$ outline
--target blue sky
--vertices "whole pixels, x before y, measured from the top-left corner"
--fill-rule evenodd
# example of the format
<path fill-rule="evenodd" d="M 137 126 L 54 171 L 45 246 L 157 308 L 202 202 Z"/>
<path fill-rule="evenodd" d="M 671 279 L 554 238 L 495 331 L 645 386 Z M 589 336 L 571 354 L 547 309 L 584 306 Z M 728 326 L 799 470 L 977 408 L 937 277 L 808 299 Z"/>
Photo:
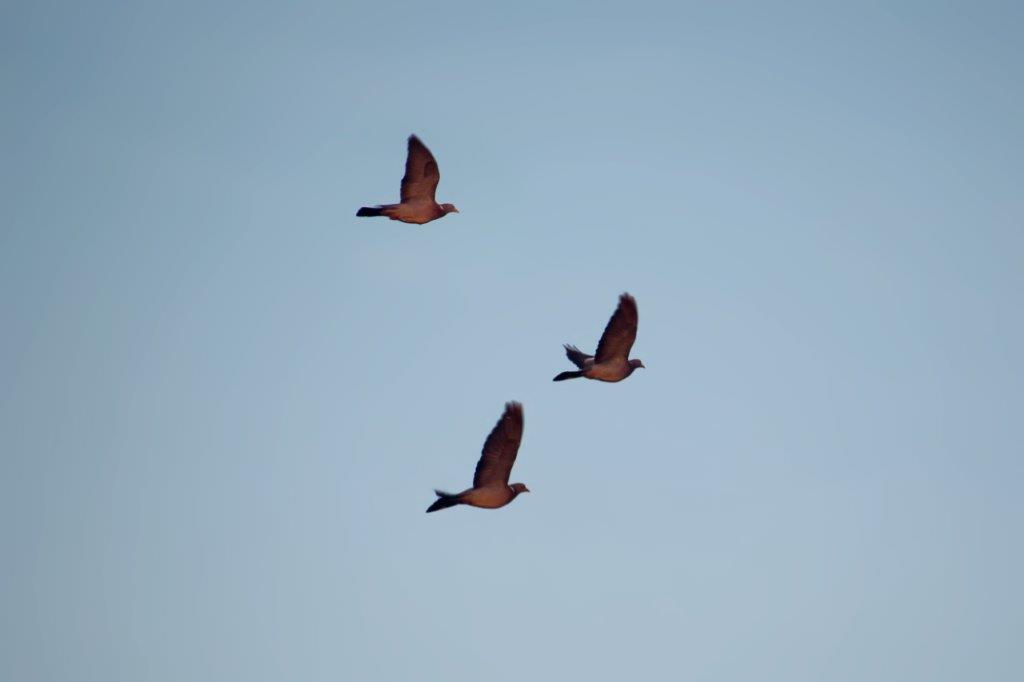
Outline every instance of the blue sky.
<path fill-rule="evenodd" d="M 0 678 L 16 680 L 437 679 L 944 680 L 1021 678 L 1024 593 L 1023 425 L 1024 157 L 1024 11 L 1015 3 L 504 3 L 40 3 L 10 3 L 0 10 L 0 74 L 4 83 L 0 333 Z M 425 516 L 434 489 L 468 486 L 482 442 L 508 399 L 524 402 L 527 428 L 513 476 L 534 491 L 497 512 L 461 508 Z M 641 321 L 634 353 L 649 367 L 619 385 L 549 381 L 567 366 L 561 343 L 592 349 L 622 290 L 637 296 Z M 358 206 L 396 200 L 407 134 L 415 132 L 435 151 L 443 175 L 437 197 L 462 211 L 422 228 L 353 216 Z"/>

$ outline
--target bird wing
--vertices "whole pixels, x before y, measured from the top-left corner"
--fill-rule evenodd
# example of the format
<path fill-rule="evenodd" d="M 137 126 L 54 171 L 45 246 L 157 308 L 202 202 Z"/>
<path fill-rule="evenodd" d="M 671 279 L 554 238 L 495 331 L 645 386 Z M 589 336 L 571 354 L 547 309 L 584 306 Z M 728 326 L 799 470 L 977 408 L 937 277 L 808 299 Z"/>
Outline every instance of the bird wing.
<path fill-rule="evenodd" d="M 401 202 L 406 203 L 412 201 L 426 199 L 434 201 L 436 189 L 440 178 L 439 171 L 436 161 L 430 151 L 415 135 L 411 135 L 408 140 L 408 149 L 405 173 L 401 183 Z"/>
<path fill-rule="evenodd" d="M 617 308 L 611 317 L 602 335 L 595 354 L 595 363 L 602 363 L 615 358 L 627 359 L 631 348 L 636 338 L 638 322 L 638 312 L 635 299 L 626 292 L 620 296 Z"/>
<path fill-rule="evenodd" d="M 593 356 L 588 355 L 574 346 L 573 345 L 565 344 L 564 346 L 568 359 L 576 365 L 579 369 L 583 369 L 587 361 L 593 358 Z"/>
<path fill-rule="evenodd" d="M 507 485 L 520 443 L 524 425 L 522 404 L 516 402 L 510 402 L 505 404 L 505 411 L 487 438 L 483 447 L 481 457 L 476 467 L 473 484 L 473 488 L 494 485 Z"/>

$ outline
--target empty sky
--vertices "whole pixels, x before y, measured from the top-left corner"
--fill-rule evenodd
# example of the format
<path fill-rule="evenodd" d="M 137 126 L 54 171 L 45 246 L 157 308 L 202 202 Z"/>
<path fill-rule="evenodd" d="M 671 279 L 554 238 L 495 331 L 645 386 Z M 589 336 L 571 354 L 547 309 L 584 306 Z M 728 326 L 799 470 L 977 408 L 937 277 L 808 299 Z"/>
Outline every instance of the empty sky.
<path fill-rule="evenodd" d="M 429 3 L 6 3 L 0 13 L 3 161 L 0 165 L 0 678 L 11 680 L 736 680 L 1007 680 L 1024 678 L 1024 498 L 1024 310 L 1024 46 L 1020 3 Z M 527 428 L 513 477 L 533 490 L 498 512 L 461 508 L 425 516 L 434 488 L 465 488 L 485 437 L 508 399 L 524 402 Z M 592 349 L 622 290 L 638 297 L 641 324 L 634 354 L 648 366 L 620 385 L 549 381 L 567 366 L 561 343 Z M 442 172 L 438 197 L 462 210 L 424 228 L 353 217 L 358 206 L 396 200 L 407 134 L 415 132 L 434 150 Z"/>

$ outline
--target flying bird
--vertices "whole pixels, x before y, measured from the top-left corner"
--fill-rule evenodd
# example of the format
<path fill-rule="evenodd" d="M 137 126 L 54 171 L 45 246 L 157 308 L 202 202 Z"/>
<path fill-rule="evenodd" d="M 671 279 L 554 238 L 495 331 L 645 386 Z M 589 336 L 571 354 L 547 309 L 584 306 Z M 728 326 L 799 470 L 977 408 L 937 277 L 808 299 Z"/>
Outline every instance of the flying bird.
<path fill-rule="evenodd" d="M 356 215 L 361 217 L 385 216 L 391 219 L 414 224 L 425 224 L 452 212 L 458 213 L 457 208 L 451 203 L 438 204 L 435 200 L 435 194 L 440 177 L 438 166 L 431 152 L 414 134 L 408 138 L 408 147 L 405 174 L 401 182 L 400 203 L 359 208 Z"/>
<path fill-rule="evenodd" d="M 580 371 L 565 371 L 554 377 L 553 382 L 583 377 L 606 382 L 618 382 L 631 375 L 636 368 L 645 368 L 640 359 L 629 359 L 629 353 L 636 337 L 638 322 L 638 312 L 635 299 L 629 293 L 624 293 L 620 296 L 618 305 L 605 328 L 594 356 L 588 355 L 573 345 L 564 345 L 568 359 L 578 367 Z"/>
<path fill-rule="evenodd" d="M 427 513 L 462 504 L 489 509 L 500 508 L 511 502 L 519 493 L 530 492 L 524 483 L 508 483 L 511 471 L 516 458 L 522 436 L 524 422 L 522 405 L 517 402 L 507 402 L 503 414 L 485 441 L 480 459 L 477 464 L 472 487 L 457 494 L 452 494 L 435 490 L 438 499 L 427 508 Z"/>

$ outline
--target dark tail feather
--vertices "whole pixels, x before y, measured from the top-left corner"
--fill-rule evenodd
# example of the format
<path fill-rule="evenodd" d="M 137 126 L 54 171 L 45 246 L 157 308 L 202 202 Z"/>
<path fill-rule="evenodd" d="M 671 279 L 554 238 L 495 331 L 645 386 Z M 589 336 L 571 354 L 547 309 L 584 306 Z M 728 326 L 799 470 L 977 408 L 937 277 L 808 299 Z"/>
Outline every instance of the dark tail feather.
<path fill-rule="evenodd" d="M 361 207 L 357 212 L 356 217 L 374 217 L 383 215 L 383 209 L 379 207 Z"/>
<path fill-rule="evenodd" d="M 426 512 L 429 513 L 448 508 L 460 504 L 458 496 L 443 492 L 439 490 L 434 490 L 439 499 L 429 506 Z"/>
<path fill-rule="evenodd" d="M 563 381 L 569 379 L 579 378 L 584 376 L 584 373 L 581 371 L 566 371 L 559 374 L 553 378 L 553 381 Z"/>

